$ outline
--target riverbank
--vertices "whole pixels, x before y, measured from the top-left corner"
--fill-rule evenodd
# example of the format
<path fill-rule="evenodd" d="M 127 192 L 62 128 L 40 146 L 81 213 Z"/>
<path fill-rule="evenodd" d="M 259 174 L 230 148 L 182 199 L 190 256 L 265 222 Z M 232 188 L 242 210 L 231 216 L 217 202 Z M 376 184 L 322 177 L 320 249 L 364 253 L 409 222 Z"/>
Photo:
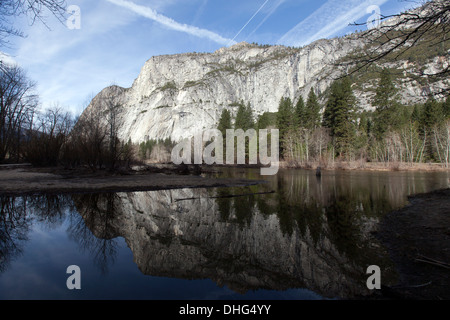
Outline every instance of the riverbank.
<path fill-rule="evenodd" d="M 183 170 L 171 168 L 147 168 L 136 171 L 125 171 L 113 173 L 104 170 L 95 172 L 86 169 L 66 170 L 59 168 L 8 168 L 0 170 L 0 195 L 7 195 L 11 196 L 33 194 L 93 193 L 110 192 L 127 192 L 161 190 L 189 188 L 202 188 L 225 187 L 255 185 L 264 181 L 252 180 L 202 177 L 194 168 L 187 168 Z"/>
<path fill-rule="evenodd" d="M 316 170 L 318 166 L 323 170 L 344 170 L 377 171 L 414 171 L 437 172 L 441 172 L 450 171 L 450 167 L 445 167 L 445 165 L 437 163 L 417 163 L 395 162 L 386 163 L 382 162 L 349 161 L 338 161 L 327 163 L 312 162 L 306 163 L 291 163 L 281 160 L 279 164 L 281 169 L 297 169 Z"/>
<path fill-rule="evenodd" d="M 11 195 L 49 193 L 69 193 L 118 192 L 149 191 L 154 190 L 188 188 L 199 188 L 245 186 L 264 182 L 262 176 L 260 181 L 229 178 L 218 178 L 201 176 L 201 173 L 220 171 L 221 166 L 176 166 L 172 164 L 155 164 L 138 166 L 131 170 L 112 172 L 101 170 L 94 172 L 87 168 L 81 168 L 69 170 L 60 167 L 38 168 L 27 165 L 6 165 L 0 166 L 0 195 Z M 388 166 L 384 163 L 365 163 L 361 165 L 353 163 L 337 162 L 332 166 L 321 167 L 323 171 L 330 170 L 381 171 L 409 171 L 442 172 L 450 170 L 438 164 L 403 164 L 396 167 Z M 320 165 L 311 163 L 302 167 L 293 167 L 284 162 L 280 162 L 280 169 L 292 169 L 315 170 Z M 237 166 L 244 168 L 257 168 L 253 166 Z"/>
<path fill-rule="evenodd" d="M 383 287 L 381 291 L 382 297 L 397 299 L 446 300 L 450 299 L 450 189 L 446 189 L 424 194 L 409 196 L 409 205 L 401 209 L 388 214 L 380 223 L 376 236 L 387 249 L 396 266 L 399 277 L 398 283 L 391 287 Z"/>

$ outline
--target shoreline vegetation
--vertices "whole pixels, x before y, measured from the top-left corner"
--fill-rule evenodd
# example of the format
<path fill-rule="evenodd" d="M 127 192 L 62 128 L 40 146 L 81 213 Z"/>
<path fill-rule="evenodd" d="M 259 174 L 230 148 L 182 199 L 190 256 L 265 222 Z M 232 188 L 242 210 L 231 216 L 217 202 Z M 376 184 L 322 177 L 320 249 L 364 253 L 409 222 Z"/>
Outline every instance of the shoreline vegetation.
<path fill-rule="evenodd" d="M 211 176 L 200 176 L 204 173 L 211 173 L 219 171 L 223 168 L 260 168 L 260 165 L 216 165 L 212 166 L 190 165 L 177 166 L 172 164 L 157 163 L 134 165 L 133 168 L 113 171 L 104 170 L 93 171 L 88 168 L 69 169 L 62 167 L 38 167 L 27 164 L 8 164 L 0 165 L 0 195 L 9 195 L 13 196 L 35 194 L 58 193 L 93 193 L 116 192 L 131 192 L 174 189 L 195 188 L 231 187 L 252 185 L 266 182 L 263 175 L 259 180 L 228 178 L 218 178 Z M 279 166 L 280 170 L 308 170 L 317 172 L 318 168 L 323 171 L 401 171 L 448 172 L 450 169 L 441 164 L 431 163 L 386 163 L 382 162 L 374 163 L 359 161 L 347 162 L 337 161 L 326 165 L 318 163 L 296 164 L 280 161 Z"/>
<path fill-rule="evenodd" d="M 333 163 L 322 164 L 320 163 L 314 162 L 303 164 L 295 164 L 284 161 L 280 162 L 280 169 L 293 169 L 316 170 L 320 167 L 321 170 L 342 170 L 379 171 L 419 171 L 430 172 L 439 171 L 437 172 L 446 171 L 450 171 L 450 167 L 448 167 L 444 164 L 438 163 L 419 163 L 397 162 L 367 162 L 363 160 L 359 161 L 355 160 L 356 161 L 337 161 Z"/>

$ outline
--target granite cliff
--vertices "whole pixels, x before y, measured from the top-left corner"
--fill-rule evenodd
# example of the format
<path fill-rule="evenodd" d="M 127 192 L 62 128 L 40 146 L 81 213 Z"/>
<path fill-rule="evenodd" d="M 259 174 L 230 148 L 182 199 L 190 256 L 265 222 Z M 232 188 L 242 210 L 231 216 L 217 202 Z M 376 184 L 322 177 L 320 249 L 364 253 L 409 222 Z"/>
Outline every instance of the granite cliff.
<path fill-rule="evenodd" d="M 312 87 L 324 103 L 327 89 L 335 78 L 339 75 L 335 63 L 344 59 L 355 50 L 363 47 L 367 43 L 357 33 L 345 37 L 317 41 L 302 48 L 292 48 L 281 46 L 262 46 L 254 44 L 242 43 L 220 49 L 212 53 L 193 53 L 159 56 L 153 57 L 146 62 L 131 88 L 122 88 L 115 86 L 105 88 L 94 98 L 86 110 L 85 114 L 95 110 L 106 110 L 107 100 L 118 106 L 117 113 L 118 137 L 123 141 L 138 143 L 151 139 L 163 139 L 170 138 L 176 142 L 207 129 L 216 128 L 221 112 L 225 107 L 235 116 L 239 102 L 250 103 L 255 116 L 268 112 L 276 112 L 281 98 L 290 97 L 294 102 L 302 95 L 305 99 Z M 402 103 L 423 102 L 430 91 L 436 91 L 445 86 L 443 82 L 424 85 L 408 79 L 407 72 L 414 72 L 417 65 L 406 60 L 392 61 L 386 66 L 404 70 L 405 75 L 398 84 Z M 361 110 L 372 108 L 371 101 L 376 83 L 373 78 L 362 77 L 355 86 L 354 92 Z M 449 61 L 448 57 L 436 56 L 420 67 L 432 69 L 448 66 Z"/>

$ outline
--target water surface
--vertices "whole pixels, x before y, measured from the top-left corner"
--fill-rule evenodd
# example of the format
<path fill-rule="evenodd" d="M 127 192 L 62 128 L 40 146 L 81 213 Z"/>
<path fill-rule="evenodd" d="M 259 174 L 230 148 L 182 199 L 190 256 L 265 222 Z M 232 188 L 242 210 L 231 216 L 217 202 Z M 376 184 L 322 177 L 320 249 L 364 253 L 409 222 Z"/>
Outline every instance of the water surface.
<path fill-rule="evenodd" d="M 450 174 L 445 173 L 326 171 L 319 180 L 312 171 L 282 170 L 276 176 L 260 177 L 259 170 L 219 168 L 217 172 L 209 175 L 268 180 L 263 184 L 247 187 L 174 190 L 130 193 L 61 195 L 25 197 L 2 197 L 0 207 L 0 299 L 312 299 L 357 297 L 368 294 L 365 271 L 369 265 L 380 265 L 384 283 L 394 282 L 396 276 L 386 251 L 371 233 L 384 214 L 407 204 L 407 195 L 448 187 Z M 66 269 L 70 264 L 81 267 L 81 290 L 68 290 Z"/>

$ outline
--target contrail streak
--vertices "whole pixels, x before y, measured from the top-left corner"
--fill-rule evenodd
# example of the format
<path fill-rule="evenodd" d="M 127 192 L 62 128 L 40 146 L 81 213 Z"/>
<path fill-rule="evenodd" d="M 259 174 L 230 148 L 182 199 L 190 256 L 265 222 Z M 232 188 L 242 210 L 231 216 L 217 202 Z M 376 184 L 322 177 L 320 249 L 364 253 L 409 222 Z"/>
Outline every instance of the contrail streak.
<path fill-rule="evenodd" d="M 239 35 L 246 27 L 255 17 L 263 8 L 268 2 L 270 0 L 266 0 L 263 4 L 255 13 L 247 22 L 239 31 L 230 42 L 228 45 L 232 44 L 231 43 L 231 42 L 235 42 L 235 40 Z"/>
<path fill-rule="evenodd" d="M 130 10 L 142 16 L 157 22 L 173 30 L 183 32 L 202 38 L 206 38 L 211 40 L 222 45 L 230 45 L 235 44 L 235 41 L 223 37 L 218 34 L 208 30 L 199 28 L 194 26 L 180 23 L 170 18 L 163 15 L 148 7 L 138 5 L 130 1 L 122 0 L 105 0 L 114 4 Z"/>

